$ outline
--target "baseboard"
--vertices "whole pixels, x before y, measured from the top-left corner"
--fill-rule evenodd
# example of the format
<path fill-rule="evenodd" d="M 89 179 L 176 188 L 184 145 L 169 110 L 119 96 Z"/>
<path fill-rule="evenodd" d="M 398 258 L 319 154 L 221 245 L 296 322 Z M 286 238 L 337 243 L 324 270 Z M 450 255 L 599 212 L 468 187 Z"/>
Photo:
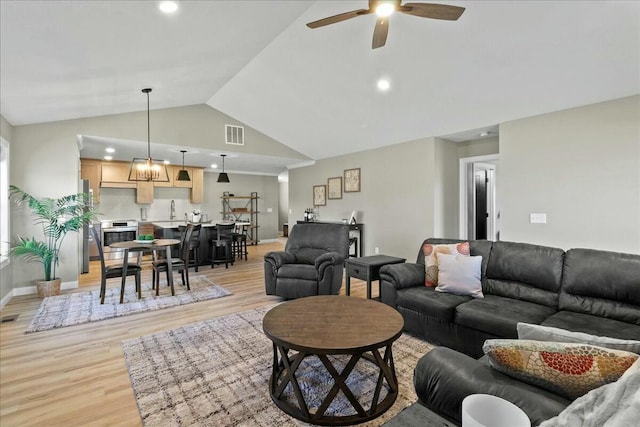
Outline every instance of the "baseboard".
<path fill-rule="evenodd" d="M 13 296 L 13 290 L 11 290 L 1 299 L 0 300 L 0 309 L 1 309 L 10 301 Z"/>
<path fill-rule="evenodd" d="M 5 303 L 0 303 L 3 306 L 8 300 L 4 302 L 5 298 L 9 297 L 9 301 L 13 296 L 17 296 L 37 294 L 36 286 L 27 286 L 25 287 L 21 287 L 15 288 L 10 292 L 1 300 Z M 79 287 L 79 281 L 68 281 L 61 283 L 61 290 L 75 289 Z"/>
<path fill-rule="evenodd" d="M 260 243 L 268 243 L 279 242 L 279 239 L 277 238 L 273 239 L 262 239 L 261 238 Z"/>

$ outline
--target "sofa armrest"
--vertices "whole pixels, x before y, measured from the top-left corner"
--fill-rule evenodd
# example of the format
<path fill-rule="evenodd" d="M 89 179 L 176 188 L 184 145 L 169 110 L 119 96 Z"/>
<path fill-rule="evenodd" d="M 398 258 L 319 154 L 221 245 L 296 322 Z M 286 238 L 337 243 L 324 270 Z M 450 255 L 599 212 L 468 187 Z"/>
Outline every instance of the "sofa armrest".
<path fill-rule="evenodd" d="M 425 282 L 425 270 L 423 265 L 412 263 L 401 263 L 382 266 L 380 269 L 380 278 L 392 284 L 395 289 L 401 289 L 416 286 L 424 286 Z"/>
<path fill-rule="evenodd" d="M 401 289 L 417 286 L 424 286 L 425 278 L 425 271 L 423 265 L 412 263 L 401 263 L 382 266 L 379 271 L 381 295 L 381 302 L 382 302 L 396 309 L 396 303 L 397 291 Z"/>
<path fill-rule="evenodd" d="M 272 252 L 268 252 L 264 257 L 265 261 L 271 263 L 277 269 L 283 265 L 288 264 L 296 263 L 296 256 L 291 253 L 282 251 L 276 251 Z"/>
<path fill-rule="evenodd" d="M 329 267 L 338 265 L 342 266 L 344 263 L 344 257 L 340 253 L 336 252 L 327 252 L 317 257 L 314 264 L 315 267 L 318 272 L 319 281 L 323 280 L 325 270 Z"/>
<path fill-rule="evenodd" d="M 414 386 L 418 397 L 420 401 L 435 412 L 449 417 L 457 421 L 461 421 L 461 407 L 463 399 L 470 394 L 484 393 L 500 397 L 513 403 L 524 411 L 530 419 L 533 425 L 537 425 L 541 422 L 556 415 L 569 405 L 570 401 L 562 397 L 537 387 L 520 381 L 498 372 L 482 361 L 474 359 L 469 356 L 446 347 L 436 347 L 419 360 L 414 371 Z"/>

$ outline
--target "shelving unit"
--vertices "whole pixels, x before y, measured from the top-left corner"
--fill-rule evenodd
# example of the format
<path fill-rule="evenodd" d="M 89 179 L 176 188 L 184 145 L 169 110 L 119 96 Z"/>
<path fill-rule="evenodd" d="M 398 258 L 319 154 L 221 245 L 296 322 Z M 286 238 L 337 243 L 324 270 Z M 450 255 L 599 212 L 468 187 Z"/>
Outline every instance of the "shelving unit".
<path fill-rule="evenodd" d="M 251 222 L 248 232 L 247 243 L 252 245 L 259 243 L 258 234 L 258 230 L 259 226 L 258 221 L 258 196 L 257 192 L 252 192 L 250 196 L 222 196 L 222 213 L 224 221 L 241 222 Z"/>

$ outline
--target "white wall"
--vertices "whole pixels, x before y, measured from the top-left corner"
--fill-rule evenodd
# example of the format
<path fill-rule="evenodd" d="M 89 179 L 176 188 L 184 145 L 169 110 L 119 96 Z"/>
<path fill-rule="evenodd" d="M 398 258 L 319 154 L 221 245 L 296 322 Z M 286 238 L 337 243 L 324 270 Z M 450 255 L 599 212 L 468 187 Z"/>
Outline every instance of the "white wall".
<path fill-rule="evenodd" d="M 635 96 L 504 123 L 500 127 L 500 172 L 498 176 L 498 189 L 501 202 L 501 228 L 503 240 L 521 241 L 565 248 L 583 247 L 635 253 L 640 253 L 640 96 Z M 529 213 L 547 213 L 547 224 L 529 224 Z"/>

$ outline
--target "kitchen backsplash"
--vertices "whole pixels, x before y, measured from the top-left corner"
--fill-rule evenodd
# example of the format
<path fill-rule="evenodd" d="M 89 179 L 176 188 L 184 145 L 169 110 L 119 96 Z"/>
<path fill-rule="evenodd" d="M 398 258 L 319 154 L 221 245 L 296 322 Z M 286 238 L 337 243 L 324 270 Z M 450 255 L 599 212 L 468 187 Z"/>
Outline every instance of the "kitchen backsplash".
<path fill-rule="evenodd" d="M 147 221 L 169 220 L 171 211 L 171 200 L 173 200 L 175 205 L 175 219 L 184 219 L 185 212 L 190 215 L 193 210 L 201 210 L 201 205 L 195 205 L 190 203 L 190 189 L 186 188 L 158 188 L 154 189 L 154 202 L 151 204 L 136 204 L 136 190 L 125 188 L 100 188 L 100 203 L 96 205 L 97 209 L 100 214 L 98 219 L 133 219 L 142 220 L 141 215 L 141 208 L 146 208 Z"/>

